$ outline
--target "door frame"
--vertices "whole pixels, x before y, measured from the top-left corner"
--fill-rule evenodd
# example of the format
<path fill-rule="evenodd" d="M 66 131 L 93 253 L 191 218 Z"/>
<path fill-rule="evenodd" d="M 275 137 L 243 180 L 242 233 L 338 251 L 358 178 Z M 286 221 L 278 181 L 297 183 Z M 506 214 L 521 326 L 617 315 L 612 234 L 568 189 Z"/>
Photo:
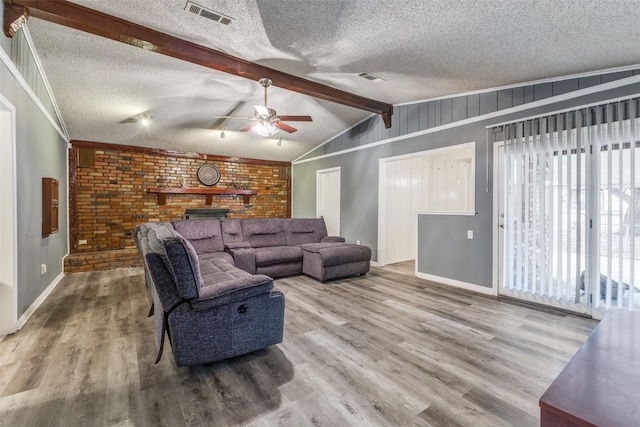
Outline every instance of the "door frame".
<path fill-rule="evenodd" d="M 7 151 L 11 151 L 9 156 L 0 155 L 0 178 L 9 189 L 11 196 L 4 200 L 0 208 L 0 218 L 2 218 L 0 229 L 5 239 L 10 240 L 4 248 L 9 248 L 8 254 L 0 259 L 0 264 L 4 271 L 3 278 L 8 278 L 10 283 L 6 284 L 0 278 L 0 339 L 5 335 L 18 331 L 18 284 L 17 275 L 18 271 L 17 252 L 17 194 L 16 171 L 16 108 L 0 93 L 0 145 L 0 152 L 4 153 L 6 148 L 3 144 L 10 143 Z"/>
<path fill-rule="evenodd" d="M 340 173 L 340 184 L 341 182 L 341 166 L 334 167 L 325 169 L 316 170 L 316 217 L 319 218 L 321 217 L 320 211 L 322 190 L 322 175 L 327 173 L 338 172 Z M 338 211 L 340 214 L 341 205 L 341 201 L 338 207 Z M 341 228 L 341 218 L 339 224 L 339 228 Z"/>
<path fill-rule="evenodd" d="M 493 173 L 492 182 L 494 183 L 493 188 L 493 212 L 492 216 L 493 236 L 493 252 L 492 256 L 493 260 L 492 271 L 492 290 L 494 295 L 499 295 L 499 289 L 500 285 L 499 280 L 500 276 L 499 271 L 502 265 L 499 248 L 500 242 L 500 224 L 499 220 L 500 210 L 499 190 L 504 177 L 499 176 L 499 166 L 500 147 L 504 148 L 504 141 L 498 141 L 494 143 L 493 150 Z"/>

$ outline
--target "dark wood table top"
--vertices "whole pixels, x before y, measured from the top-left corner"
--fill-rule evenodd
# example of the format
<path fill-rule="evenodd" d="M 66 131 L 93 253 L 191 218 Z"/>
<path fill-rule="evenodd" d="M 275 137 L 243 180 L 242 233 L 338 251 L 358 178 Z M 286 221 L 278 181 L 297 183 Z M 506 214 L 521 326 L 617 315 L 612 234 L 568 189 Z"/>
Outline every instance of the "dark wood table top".
<path fill-rule="evenodd" d="M 540 399 L 539 403 L 541 410 L 549 412 L 580 426 L 640 426 L 640 312 L 612 309 L 604 318 L 584 344 Z"/>

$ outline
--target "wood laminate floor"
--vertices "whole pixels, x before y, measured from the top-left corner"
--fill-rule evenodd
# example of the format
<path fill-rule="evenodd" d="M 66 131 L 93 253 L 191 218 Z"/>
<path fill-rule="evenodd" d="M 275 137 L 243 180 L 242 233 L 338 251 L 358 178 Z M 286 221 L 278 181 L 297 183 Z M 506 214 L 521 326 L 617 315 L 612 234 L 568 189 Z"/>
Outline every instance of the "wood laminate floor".
<path fill-rule="evenodd" d="M 596 321 L 559 313 L 545 313 L 414 278 L 412 263 L 405 263 L 373 270 L 367 275 L 322 284 L 304 275 L 277 280 L 276 286 L 286 293 L 285 337 L 283 344 L 213 365 L 176 369 L 169 347 L 158 365 L 154 365 L 153 319 L 147 317 L 148 301 L 141 268 L 67 275 L 22 329 L 0 341 L 0 426 L 231 426 L 534 426 L 539 424 L 538 399 L 595 327 Z"/>

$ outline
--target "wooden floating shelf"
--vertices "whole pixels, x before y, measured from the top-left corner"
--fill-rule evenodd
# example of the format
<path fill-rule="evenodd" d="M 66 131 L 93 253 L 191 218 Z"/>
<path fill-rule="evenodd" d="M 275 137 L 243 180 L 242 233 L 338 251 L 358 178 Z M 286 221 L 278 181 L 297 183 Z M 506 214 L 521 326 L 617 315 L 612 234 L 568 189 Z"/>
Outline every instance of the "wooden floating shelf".
<path fill-rule="evenodd" d="M 245 205 L 250 203 L 250 197 L 257 194 L 257 190 L 236 190 L 232 189 L 188 188 L 174 188 L 148 187 L 148 193 L 157 194 L 159 205 L 166 205 L 166 194 L 200 194 L 206 196 L 206 204 L 211 206 L 214 195 L 239 195 L 243 196 L 243 201 Z"/>

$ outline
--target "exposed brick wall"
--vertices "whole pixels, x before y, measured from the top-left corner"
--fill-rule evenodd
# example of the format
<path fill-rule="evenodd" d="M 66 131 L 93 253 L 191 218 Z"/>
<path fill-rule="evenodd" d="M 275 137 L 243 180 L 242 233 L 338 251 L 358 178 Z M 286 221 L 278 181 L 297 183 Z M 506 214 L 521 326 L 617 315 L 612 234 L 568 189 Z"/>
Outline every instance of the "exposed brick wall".
<path fill-rule="evenodd" d="M 64 261 L 64 269 L 66 273 L 75 272 L 79 272 L 110 269 L 124 267 L 137 267 L 142 266 L 142 260 L 135 248 L 129 249 L 90 252 L 84 252 L 68 255 Z"/>
<path fill-rule="evenodd" d="M 287 217 L 289 194 L 286 167 L 275 165 L 252 164 L 184 157 L 177 155 L 138 152 L 115 149 L 110 144 L 108 149 L 95 149 L 95 166 L 78 166 L 76 172 L 76 196 L 77 238 L 78 242 L 86 240 L 86 244 L 78 244 L 77 253 L 104 251 L 115 251 L 136 248 L 130 235 L 136 224 L 149 221 L 164 221 L 181 218 L 186 208 L 198 208 L 217 207 L 230 209 L 229 217 Z M 198 181 L 196 176 L 197 168 L 206 163 L 213 164 L 220 170 L 221 180 L 214 188 L 231 188 L 234 183 L 259 192 L 256 196 L 251 196 L 250 205 L 244 205 L 242 196 L 227 195 L 213 196 L 213 205 L 206 205 L 205 195 L 185 194 L 167 194 L 165 205 L 158 205 L 157 195 L 148 193 L 148 187 L 168 187 L 209 188 Z M 70 257 L 69 271 L 81 271 L 77 257 Z"/>

